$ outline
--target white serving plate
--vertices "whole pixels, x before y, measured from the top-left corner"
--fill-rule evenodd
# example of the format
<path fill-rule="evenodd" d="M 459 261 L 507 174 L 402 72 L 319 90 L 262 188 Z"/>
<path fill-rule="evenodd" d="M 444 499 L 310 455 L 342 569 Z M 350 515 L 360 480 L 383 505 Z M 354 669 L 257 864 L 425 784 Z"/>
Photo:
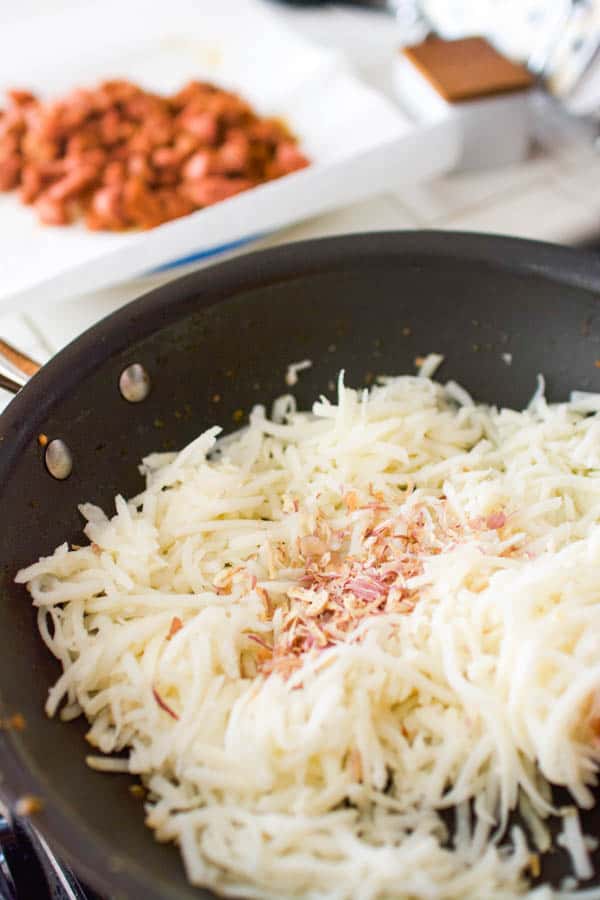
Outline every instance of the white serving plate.
<path fill-rule="evenodd" d="M 21 205 L 15 194 L 0 194 L 0 308 L 20 309 L 28 302 L 49 304 L 145 273 L 229 249 L 288 224 L 382 191 L 394 178 L 416 180 L 446 167 L 439 143 L 426 141 L 432 151 L 423 155 L 423 138 L 394 104 L 356 79 L 340 54 L 315 46 L 285 27 L 268 8 L 251 0 L 171 0 L 166 4 L 107 1 L 17 23 L 1 30 L 0 91 L 12 86 L 26 87 L 47 97 L 109 77 L 126 77 L 157 91 L 171 91 L 192 78 L 209 79 L 244 94 L 262 114 L 283 116 L 315 164 L 300 171 L 150 231 L 120 234 L 89 232 L 80 224 L 59 228 L 40 225 L 32 208 Z"/>

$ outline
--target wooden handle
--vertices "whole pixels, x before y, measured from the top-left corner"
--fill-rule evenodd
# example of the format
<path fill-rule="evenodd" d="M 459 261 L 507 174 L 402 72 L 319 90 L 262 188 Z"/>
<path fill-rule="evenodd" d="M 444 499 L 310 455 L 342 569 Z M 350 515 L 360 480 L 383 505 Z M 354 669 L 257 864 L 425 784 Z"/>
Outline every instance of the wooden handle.
<path fill-rule="evenodd" d="M 28 377 L 33 377 L 41 367 L 40 364 L 30 358 L 5 341 L 0 338 L 0 356 L 2 356 L 16 368 Z"/>

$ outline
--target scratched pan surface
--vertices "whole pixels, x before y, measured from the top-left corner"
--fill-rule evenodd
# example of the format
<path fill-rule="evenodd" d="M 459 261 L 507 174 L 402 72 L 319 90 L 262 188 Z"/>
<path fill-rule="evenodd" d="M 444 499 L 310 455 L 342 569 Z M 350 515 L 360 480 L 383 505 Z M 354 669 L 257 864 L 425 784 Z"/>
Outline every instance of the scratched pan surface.
<path fill-rule="evenodd" d="M 144 824 L 141 802 L 128 792 L 128 777 L 98 774 L 86 768 L 83 723 L 64 725 L 46 719 L 42 710 L 48 687 L 59 671 L 38 636 L 27 594 L 11 582 L 16 570 L 66 539 L 77 542 L 81 535 L 77 503 L 87 499 L 109 509 L 115 493 L 133 494 L 142 487 L 135 464 L 151 450 L 179 448 L 204 429 L 217 423 L 233 429 L 234 413 L 271 400 L 286 390 L 284 376 L 288 362 L 310 357 L 314 366 L 303 373 L 295 390 L 300 406 L 307 406 L 319 392 L 331 395 L 329 386 L 342 366 L 349 386 L 361 386 L 371 374 L 412 372 L 414 358 L 433 350 L 447 357 L 439 377 L 456 379 L 481 400 L 522 407 L 533 393 L 537 372 L 545 373 L 550 399 L 565 399 L 571 389 L 600 390 L 600 370 L 593 365 L 600 356 L 600 263 L 589 256 L 563 248 L 489 236 L 424 232 L 349 236 L 292 245 L 239 258 L 166 285 L 112 315 L 71 344 L 41 371 L 0 417 L 0 635 L 0 698 L 3 714 L 20 711 L 28 721 L 25 732 L 0 734 L 0 790 L 9 803 L 26 791 L 45 798 L 36 823 L 78 873 L 108 898 L 192 900 L 212 895 L 187 886 L 176 849 L 156 844 Z M 55 482 L 44 469 L 37 434 L 64 438 L 74 454 L 74 470 L 68 481 Z M 119 373 L 131 362 L 142 362 L 152 376 L 152 392 L 146 401 L 131 406 L 118 394 Z M 555 853 L 544 872 L 556 885 L 569 871 L 564 853 Z M 586 816 L 586 831 L 600 835 L 600 813 Z M 501 358 L 513 354 L 510 368 Z"/>

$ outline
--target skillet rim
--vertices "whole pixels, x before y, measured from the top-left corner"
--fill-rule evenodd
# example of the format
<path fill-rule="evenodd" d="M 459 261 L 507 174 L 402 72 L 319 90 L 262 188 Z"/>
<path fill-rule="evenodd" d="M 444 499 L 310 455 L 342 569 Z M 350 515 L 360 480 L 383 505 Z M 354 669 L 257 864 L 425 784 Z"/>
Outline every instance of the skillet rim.
<path fill-rule="evenodd" d="M 397 254 L 407 258 L 447 258 L 487 264 L 491 267 L 540 277 L 579 288 L 600 292 L 600 259 L 588 250 L 492 234 L 427 230 L 354 233 L 294 242 L 262 250 L 251 251 L 179 277 L 139 296 L 91 326 L 62 349 L 28 382 L 0 416 L 0 445 L 8 433 L 32 432 L 35 424 L 46 417 L 49 410 L 79 379 L 97 369 L 109 355 L 123 351 L 128 346 L 185 315 L 188 310 L 214 305 L 241 289 L 246 290 L 319 272 L 343 269 L 345 263 L 356 264 L 357 254 L 366 261 Z M 0 451 L 0 476 L 2 472 L 2 455 Z"/>
<path fill-rule="evenodd" d="M 19 393 L 0 417 L 0 479 L 9 471 L 16 454 L 37 434 L 37 426 L 80 379 L 95 371 L 111 355 L 165 327 L 195 309 L 216 305 L 236 293 L 325 271 L 343 271 L 345 265 L 397 256 L 403 260 L 455 259 L 463 263 L 486 263 L 490 268 L 535 276 L 600 294 L 600 261 L 590 251 L 505 236 L 460 232 L 422 231 L 390 231 L 361 233 L 301 241 L 247 253 L 179 277 L 144 294 L 93 325 L 60 351 Z M 78 828 L 67 807 L 53 799 L 33 821 L 52 846 L 89 885 L 108 897 L 165 900 L 166 894 L 136 860 L 123 860 L 120 871 L 110 869 L 114 852 L 97 840 L 92 843 Z M 11 808 L 22 793 L 39 793 L 39 786 L 12 736 L 0 731 L 0 793 Z M 204 890 L 190 887 L 189 892 L 200 899 L 216 896 Z"/>

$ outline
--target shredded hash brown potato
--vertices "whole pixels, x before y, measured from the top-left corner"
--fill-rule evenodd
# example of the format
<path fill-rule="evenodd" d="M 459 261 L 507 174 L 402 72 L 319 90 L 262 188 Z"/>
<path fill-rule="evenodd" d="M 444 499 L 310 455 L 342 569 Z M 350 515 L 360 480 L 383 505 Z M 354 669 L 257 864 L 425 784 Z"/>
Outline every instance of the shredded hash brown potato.
<path fill-rule="evenodd" d="M 551 841 L 546 819 L 558 813 L 566 817 L 560 843 L 568 850 L 576 878 L 589 879 L 593 867 L 575 807 L 553 809 L 550 785 L 565 785 L 578 807 L 592 807 L 600 753 L 600 416 L 597 396 L 577 394 L 570 403 L 547 405 L 541 384 L 524 412 L 480 406 L 456 383 L 445 387 L 425 377 L 435 360 L 420 375 L 383 379 L 369 391 L 355 392 L 340 382 L 337 405 L 321 397 L 310 414 L 296 412 L 292 402 L 283 421 L 272 421 L 258 405 L 248 428 L 217 444 L 218 428 L 208 430 L 178 454 L 152 454 L 142 464 L 147 489 L 129 502 L 119 496 L 112 519 L 92 504 L 81 505 L 89 546 L 70 550 L 67 544 L 18 574 L 38 609 L 39 632 L 64 669 L 48 696 L 47 715 L 87 718 L 95 768 L 138 774 L 147 790 L 146 817 L 158 840 L 178 842 L 190 881 L 233 897 L 457 900 L 461 898 L 600 897 L 600 888 L 569 894 L 529 883 Z M 129 755 L 104 766 L 101 757 L 120 751 Z M 508 817 L 518 806 L 523 827 L 512 826 Z"/>

